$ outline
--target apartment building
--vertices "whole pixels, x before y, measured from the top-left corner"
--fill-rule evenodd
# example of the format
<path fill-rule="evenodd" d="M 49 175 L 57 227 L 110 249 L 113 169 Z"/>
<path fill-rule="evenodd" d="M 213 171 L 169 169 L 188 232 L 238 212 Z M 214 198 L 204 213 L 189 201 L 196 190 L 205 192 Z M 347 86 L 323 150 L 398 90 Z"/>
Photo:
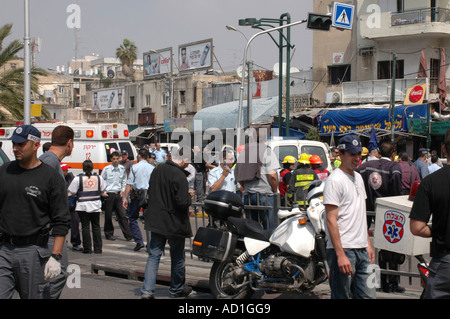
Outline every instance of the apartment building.
<path fill-rule="evenodd" d="M 352 30 L 342 30 L 332 27 L 329 32 L 314 31 L 313 59 L 313 80 L 316 86 L 312 97 L 324 104 L 386 103 L 390 102 L 390 88 L 393 71 L 394 55 L 396 59 L 396 101 L 401 102 L 404 98 L 405 90 L 416 81 L 425 81 L 428 85 L 428 102 L 437 102 L 439 98 L 438 89 L 438 80 L 441 75 L 440 66 L 441 60 L 450 54 L 450 43 L 448 39 L 450 32 L 450 0 L 355 0 L 340 2 L 354 5 L 356 14 Z M 314 12 L 332 14 L 334 1 L 314 1 Z M 421 55 L 425 55 L 426 79 L 419 78 L 418 73 Z M 445 66 L 445 78 L 450 76 L 449 66 Z"/>

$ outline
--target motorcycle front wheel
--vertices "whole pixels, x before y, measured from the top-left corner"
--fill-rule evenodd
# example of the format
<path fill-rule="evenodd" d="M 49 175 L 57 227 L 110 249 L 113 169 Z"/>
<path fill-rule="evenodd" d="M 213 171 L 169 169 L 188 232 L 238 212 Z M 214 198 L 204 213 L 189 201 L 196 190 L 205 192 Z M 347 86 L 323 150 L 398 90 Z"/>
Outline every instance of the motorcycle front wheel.
<path fill-rule="evenodd" d="M 240 268 L 235 261 L 228 261 L 226 262 L 214 262 L 210 274 L 210 289 L 213 296 L 217 299 L 250 299 L 254 292 L 247 281 L 248 277 L 247 275 L 237 276 L 235 270 Z"/>

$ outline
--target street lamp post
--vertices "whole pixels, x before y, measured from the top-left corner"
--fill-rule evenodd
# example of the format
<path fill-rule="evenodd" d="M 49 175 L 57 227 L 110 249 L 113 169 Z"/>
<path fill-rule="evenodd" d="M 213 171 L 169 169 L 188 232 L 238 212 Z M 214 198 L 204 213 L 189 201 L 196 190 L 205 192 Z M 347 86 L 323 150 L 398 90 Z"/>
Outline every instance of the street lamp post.
<path fill-rule="evenodd" d="M 251 51 L 251 47 L 249 48 L 250 54 L 250 58 L 247 64 L 248 68 L 247 92 L 247 125 L 250 126 L 252 117 L 252 70 L 253 64 Z M 239 32 L 248 42 L 248 37 L 241 31 L 235 28 L 234 26 L 230 25 L 226 25 L 226 28 L 231 31 L 234 31 Z M 245 77 L 245 72 L 243 69 L 243 72 L 242 77 Z"/>
<path fill-rule="evenodd" d="M 302 20 L 287 24 L 272 28 L 273 29 L 264 30 L 257 33 L 250 38 L 247 43 L 244 52 L 244 56 L 242 66 L 243 70 L 247 61 L 247 51 L 251 42 L 260 35 L 265 34 L 276 31 L 293 26 L 307 22 L 308 20 L 304 19 L 306 20 Z M 241 79 L 241 84 L 239 98 L 238 118 L 237 125 L 237 145 L 241 145 L 242 116 L 243 93 L 244 89 L 244 76 Z"/>
<path fill-rule="evenodd" d="M 279 19 L 267 18 L 258 19 L 252 18 L 248 18 L 239 20 L 239 25 L 249 26 L 263 30 L 263 26 L 271 27 L 275 30 L 279 30 L 284 28 L 274 28 L 273 23 L 279 24 L 279 26 L 283 26 L 286 21 L 287 34 L 286 35 L 280 30 L 279 39 L 279 43 L 269 34 L 272 39 L 279 49 L 279 118 L 278 122 L 279 126 L 279 135 L 282 136 L 282 122 L 283 90 L 283 48 L 286 47 L 286 106 L 286 136 L 289 136 L 290 89 L 290 50 L 292 46 L 290 43 L 290 28 L 291 18 L 289 13 L 283 13 Z M 308 21 L 306 20 L 302 22 Z"/>

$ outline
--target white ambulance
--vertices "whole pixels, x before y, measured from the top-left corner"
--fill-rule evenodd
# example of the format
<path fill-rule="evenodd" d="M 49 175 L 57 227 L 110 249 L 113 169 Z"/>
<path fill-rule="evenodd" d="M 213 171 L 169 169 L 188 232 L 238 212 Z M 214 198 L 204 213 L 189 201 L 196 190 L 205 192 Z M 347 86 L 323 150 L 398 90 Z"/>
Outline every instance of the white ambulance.
<path fill-rule="evenodd" d="M 68 164 L 75 175 L 82 172 L 82 164 L 84 160 L 91 160 L 94 165 L 94 172 L 100 173 L 103 168 L 111 163 L 110 156 L 113 151 L 127 151 L 129 155 L 129 159 L 135 162 L 137 161 L 137 154 L 136 149 L 130 141 L 128 127 L 126 124 L 111 123 L 93 123 L 71 122 L 66 123 L 60 122 L 54 123 L 37 123 L 31 124 L 41 132 L 41 145 L 47 142 L 51 142 L 52 133 L 54 128 L 60 125 L 66 125 L 71 127 L 74 131 L 74 148 L 71 155 L 63 159 L 63 163 Z M 2 143 L 2 148 L 11 161 L 15 159 L 12 147 L 12 143 L 9 139 L 12 135 L 16 127 L 0 127 L 0 140 Z M 42 146 L 38 151 L 38 158 L 42 153 Z"/>
<path fill-rule="evenodd" d="M 266 144 L 275 152 L 280 162 L 280 166 L 285 156 L 289 155 L 293 156 L 298 159 L 304 153 L 311 155 L 318 155 L 323 162 L 322 167 L 326 168 L 331 174 L 332 169 L 333 170 L 329 156 L 328 145 L 324 143 L 316 141 L 306 140 L 302 140 L 294 138 L 278 138 L 269 140 Z"/>

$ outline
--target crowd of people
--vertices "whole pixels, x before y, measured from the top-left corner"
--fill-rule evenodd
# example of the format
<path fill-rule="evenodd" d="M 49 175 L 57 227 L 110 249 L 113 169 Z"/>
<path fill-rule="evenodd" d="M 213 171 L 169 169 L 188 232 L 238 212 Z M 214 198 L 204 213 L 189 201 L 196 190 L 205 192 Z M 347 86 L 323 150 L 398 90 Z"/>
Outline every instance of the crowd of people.
<path fill-rule="evenodd" d="M 275 229 L 274 197 L 280 193 L 283 206 L 308 206 L 304 190 L 314 180 L 325 180 L 324 203 L 326 212 L 327 252 L 332 298 L 375 298 L 375 291 L 366 284 L 369 274 L 366 269 L 376 259 L 369 238 L 369 231 L 373 218 L 365 212 L 375 210 L 376 198 L 408 194 L 414 183 L 420 183 L 417 196 L 411 214 L 411 230 L 415 235 L 433 238 L 432 265 L 436 276 L 425 296 L 449 296 L 447 267 L 450 243 L 446 234 L 448 205 L 447 194 L 448 167 L 440 161 L 435 150 L 429 155 L 426 149 L 421 148 L 416 161 L 412 162 L 405 152 L 397 155 L 396 144 L 384 140 L 379 146 L 363 147 L 358 136 L 348 135 L 341 138 L 336 148 L 331 149 L 332 172 L 328 171 L 319 155 L 302 153 L 300 157 L 286 156 L 280 164 L 276 155 L 261 142 L 253 141 L 234 149 L 225 147 L 215 164 L 206 160 L 205 152 L 211 149 L 207 146 L 195 146 L 187 152 L 182 147 L 173 153 L 162 149 L 159 142 L 146 145 L 138 150 L 137 161 L 130 160 L 127 151 L 111 151 L 110 162 L 99 174 L 93 172 L 94 165 L 89 159 L 82 163 L 83 173 L 75 177 L 63 160 L 73 151 L 74 132 L 69 126 L 59 126 L 53 131 L 51 144 L 43 146 L 43 155 L 36 157 L 42 134 L 30 124 L 16 128 L 11 138 L 16 160 L 1 166 L 0 171 L 0 265 L 9 275 L 0 275 L 0 298 L 11 298 L 16 289 L 22 298 L 58 298 L 65 284 L 68 264 L 65 237 L 69 232 L 73 251 L 102 254 L 102 240 L 100 214 L 104 212 L 104 236 L 106 240 L 116 240 L 112 218 L 114 213 L 125 241 L 135 240 L 135 252 L 145 247 L 139 224 L 140 217 L 144 219 L 144 229 L 150 232 L 149 252 L 141 295 L 145 300 L 154 298 L 157 271 L 165 245 L 169 243 L 172 268 L 169 292 L 172 297 L 184 297 L 192 294 L 192 288 L 185 286 L 184 241 L 193 235 L 189 219 L 189 208 L 193 201 L 203 202 L 208 192 L 223 190 L 235 192 L 241 196 L 244 204 L 266 206 L 265 210 L 245 209 L 245 217 L 260 221 L 265 229 Z M 381 250 L 379 254 L 380 267 L 397 270 L 405 255 Z M 383 275 L 381 285 L 384 292 L 404 292 L 396 275 Z M 443 149 L 446 154 L 450 149 L 450 133 Z M 432 214 L 440 224 L 427 226 Z M 15 263 L 18 255 L 24 262 Z"/>
<path fill-rule="evenodd" d="M 277 157 L 259 142 L 249 143 L 236 149 L 224 148 L 218 161 L 210 163 L 205 160 L 208 146 L 195 146 L 190 154 L 183 157 L 177 152 L 176 157 L 162 149 L 159 143 L 147 145 L 138 150 L 138 163 L 127 160 L 127 151 L 122 152 L 122 162 L 117 152 L 111 155 L 112 164 L 104 169 L 101 176 L 105 181 L 105 186 L 98 189 L 99 195 L 103 190 L 105 218 L 104 232 L 107 240 L 114 240 L 111 218 L 113 210 L 126 240 L 136 240 L 135 252 L 145 247 L 138 224 L 139 212 L 143 212 L 146 230 L 152 233 L 142 294 L 142 298 L 154 298 L 157 271 L 161 255 L 167 242 L 170 247 L 172 267 L 172 278 L 169 291 L 172 296 L 188 296 L 193 290 L 184 285 L 184 239 L 192 236 L 189 220 L 189 207 L 193 201 L 202 202 L 209 192 L 224 190 L 239 193 L 245 205 L 257 205 L 269 207 L 265 210 L 245 209 L 245 217 L 260 222 L 264 229 L 276 228 L 274 206 L 275 194 L 280 193 L 282 206 L 308 206 L 305 189 L 315 180 L 327 180 L 324 196 L 327 219 L 327 258 L 330 268 L 330 285 L 333 298 L 375 298 L 375 291 L 364 284 L 368 274 L 365 270 L 375 259 L 369 238 L 373 217 L 365 212 L 374 212 L 376 199 L 380 197 L 409 194 L 413 183 L 420 183 L 424 178 L 443 166 L 434 150 L 429 158 L 426 149 L 420 149 L 417 160 L 412 162 L 405 152 L 398 155 L 395 144 L 386 141 L 370 149 L 362 146 L 359 137 L 350 135 L 342 138 L 337 148 L 331 149 L 332 172 L 326 169 L 320 156 L 303 153 L 298 159 L 293 156 L 286 156 L 280 165 Z M 402 254 L 381 250 L 379 254 L 379 267 L 396 271 L 405 258 Z M 399 275 L 381 275 L 381 291 L 402 293 L 405 289 L 399 285 Z M 85 230 L 86 220 L 82 217 L 83 241 L 83 252 L 89 252 L 90 239 Z M 94 252 L 101 252 L 101 248 L 96 250 L 95 238 L 99 238 L 98 218 L 92 222 L 94 237 Z M 255 161 L 250 160 L 251 154 L 258 154 Z M 180 214 L 169 213 L 178 210 Z"/>
<path fill-rule="evenodd" d="M 82 163 L 83 173 L 76 176 L 70 171 L 70 166 L 62 161 L 71 154 L 74 146 L 74 130 L 68 126 L 62 125 L 55 128 L 50 142 L 42 145 L 43 154 L 38 158 L 36 153 L 41 145 L 41 132 L 31 125 L 23 125 L 16 128 L 11 138 L 15 160 L 2 166 L 0 172 L 2 183 L 0 189 L 0 261 L 3 270 L 0 279 L 0 298 L 12 298 L 17 290 L 21 298 L 46 299 L 58 299 L 66 283 L 68 261 L 65 237 L 70 232 L 70 240 L 73 250 L 88 254 L 93 253 L 101 254 L 103 244 L 100 221 L 100 212 L 105 211 L 104 232 L 106 240 L 114 240 L 113 212 L 126 241 L 136 241 L 135 252 L 144 247 L 142 236 L 138 223 L 141 208 L 146 208 L 145 229 L 152 231 L 148 268 L 142 293 L 143 299 L 153 295 L 160 255 L 167 239 L 171 247 L 172 260 L 175 265 L 170 292 L 173 297 L 187 296 L 191 291 L 184 286 L 184 238 L 192 236 L 189 220 L 189 208 L 194 192 L 189 190 L 185 171 L 192 158 L 191 154 L 178 153 L 174 156 L 162 149 L 160 143 L 152 144 L 139 150 L 137 163 L 129 159 L 127 151 L 113 151 L 109 156 L 111 163 L 102 170 L 100 174 L 94 173 L 94 164 L 88 159 Z M 150 183 L 152 174 L 154 182 Z"/>

